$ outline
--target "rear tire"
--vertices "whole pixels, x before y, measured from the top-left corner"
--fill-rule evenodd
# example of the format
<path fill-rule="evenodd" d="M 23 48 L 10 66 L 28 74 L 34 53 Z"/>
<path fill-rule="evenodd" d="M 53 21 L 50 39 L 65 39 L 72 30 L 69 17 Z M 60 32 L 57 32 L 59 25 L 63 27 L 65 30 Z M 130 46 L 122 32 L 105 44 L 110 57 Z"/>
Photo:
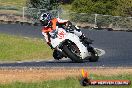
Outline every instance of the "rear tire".
<path fill-rule="evenodd" d="M 63 50 L 67 55 L 73 62 L 82 63 L 83 61 L 84 60 L 80 59 L 80 57 L 75 54 L 69 49 L 67 45 L 64 45 L 63 48 Z"/>

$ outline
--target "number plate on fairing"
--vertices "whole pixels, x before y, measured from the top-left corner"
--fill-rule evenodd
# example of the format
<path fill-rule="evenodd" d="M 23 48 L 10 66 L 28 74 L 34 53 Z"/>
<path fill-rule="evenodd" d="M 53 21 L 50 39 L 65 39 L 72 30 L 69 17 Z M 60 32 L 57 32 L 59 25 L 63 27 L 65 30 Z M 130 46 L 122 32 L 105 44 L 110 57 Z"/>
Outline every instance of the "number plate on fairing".
<path fill-rule="evenodd" d="M 58 33 L 58 37 L 59 39 L 63 39 L 65 37 L 66 33 L 64 30 L 59 30 Z"/>

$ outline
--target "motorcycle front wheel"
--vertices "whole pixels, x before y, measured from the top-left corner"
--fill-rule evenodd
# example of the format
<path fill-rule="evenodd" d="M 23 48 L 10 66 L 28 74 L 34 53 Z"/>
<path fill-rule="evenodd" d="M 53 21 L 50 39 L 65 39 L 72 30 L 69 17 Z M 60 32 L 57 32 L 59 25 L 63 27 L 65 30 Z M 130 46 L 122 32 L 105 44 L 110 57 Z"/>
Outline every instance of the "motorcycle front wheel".
<path fill-rule="evenodd" d="M 89 58 L 89 62 L 97 62 L 99 58 L 98 54 L 94 48 L 91 48 L 93 49 L 88 52 L 91 54 L 91 57 Z"/>

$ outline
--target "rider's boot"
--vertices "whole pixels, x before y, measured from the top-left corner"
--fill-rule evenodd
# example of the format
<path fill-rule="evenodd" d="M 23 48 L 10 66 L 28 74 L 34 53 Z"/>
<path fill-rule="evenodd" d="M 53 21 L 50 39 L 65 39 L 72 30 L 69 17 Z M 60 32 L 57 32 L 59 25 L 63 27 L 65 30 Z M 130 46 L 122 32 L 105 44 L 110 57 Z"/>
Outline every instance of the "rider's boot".
<path fill-rule="evenodd" d="M 92 44 L 93 40 L 90 39 L 84 36 L 84 34 L 83 34 L 78 38 L 82 39 L 80 40 L 83 41 L 87 44 Z"/>

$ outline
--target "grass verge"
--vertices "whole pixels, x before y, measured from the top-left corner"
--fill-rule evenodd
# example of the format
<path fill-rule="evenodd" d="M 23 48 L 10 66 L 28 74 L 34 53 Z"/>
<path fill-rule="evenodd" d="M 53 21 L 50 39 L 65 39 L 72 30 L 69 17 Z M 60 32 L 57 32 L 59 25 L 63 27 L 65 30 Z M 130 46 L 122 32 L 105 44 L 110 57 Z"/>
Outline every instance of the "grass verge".
<path fill-rule="evenodd" d="M 68 78 L 61 80 L 52 80 L 46 81 L 35 83 L 27 83 L 17 82 L 10 84 L 1 84 L 0 87 L 2 88 L 85 88 L 83 87 L 81 86 L 79 82 L 80 82 L 79 80 L 79 76 L 78 78 L 72 77 L 68 77 Z M 132 75 L 124 75 L 110 76 L 101 76 L 93 75 L 91 76 L 95 79 L 99 79 L 103 80 L 108 79 L 123 79 L 132 80 Z M 132 85 L 127 85 L 129 86 L 90 86 L 84 87 L 87 88 L 132 88 Z"/>
<path fill-rule="evenodd" d="M 3 34 L 0 34 L 0 61 L 17 61 L 28 60 L 32 60 L 36 59 L 34 60 L 40 59 L 51 58 L 51 52 L 52 52 L 51 50 L 46 43 L 42 40 L 41 39 L 25 38 L 19 36 L 15 36 Z"/>
<path fill-rule="evenodd" d="M 0 69 L 0 84 L 10 84 L 15 82 L 19 82 L 30 83 L 35 82 L 33 83 L 39 82 L 51 80 L 60 80 L 64 79 L 68 77 L 79 77 L 81 74 L 81 68 L 52 68 L 48 69 L 50 68 L 27 68 L 23 69 Z M 88 76 L 92 79 L 95 79 L 101 77 L 100 80 L 103 77 L 110 77 L 110 78 L 118 76 L 120 80 L 120 77 L 126 79 L 127 76 L 129 79 L 129 75 L 123 75 L 126 74 L 132 74 L 132 69 L 128 68 L 106 68 L 108 69 L 104 68 L 88 68 L 84 70 L 88 72 Z M 130 76 L 131 78 L 131 75 Z"/>
<path fill-rule="evenodd" d="M 25 7 L 26 3 L 27 0 L 0 0 L 0 6 L 3 7 L 1 6 L 6 7 L 14 7 L 18 9 L 23 8 L 21 7 Z"/>
<path fill-rule="evenodd" d="M 0 14 L 16 14 L 20 15 L 18 14 L 22 15 L 22 10 L 24 6 L 25 8 L 27 0 L 0 0 Z"/>

